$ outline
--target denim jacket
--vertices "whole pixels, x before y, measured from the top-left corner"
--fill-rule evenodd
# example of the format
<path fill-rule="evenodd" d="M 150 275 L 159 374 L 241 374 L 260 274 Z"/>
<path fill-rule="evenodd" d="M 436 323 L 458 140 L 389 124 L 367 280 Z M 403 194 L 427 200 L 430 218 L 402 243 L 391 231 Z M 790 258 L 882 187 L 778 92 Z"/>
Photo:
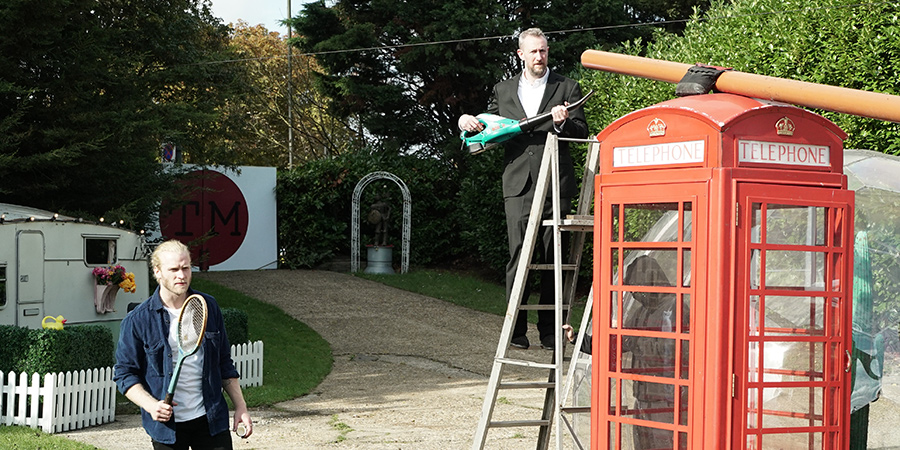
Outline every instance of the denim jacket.
<path fill-rule="evenodd" d="M 156 399 L 164 399 L 174 368 L 172 357 L 173 353 L 177 356 L 178 349 L 169 347 L 167 338 L 170 324 L 169 314 L 164 308 L 157 288 L 153 295 L 126 315 L 122 322 L 117 348 L 114 378 L 118 389 L 123 394 L 133 386 L 139 383 Z M 204 353 L 202 391 L 211 436 L 227 430 L 229 425 L 228 407 L 222 391 L 222 379 L 239 378 L 230 355 L 230 346 L 224 327 L 221 311 L 213 297 L 190 289 L 186 295 L 201 294 L 206 300 L 209 312 L 207 326 L 202 344 Z M 142 409 L 142 425 L 153 440 L 165 444 L 175 444 L 175 422 L 171 420 L 165 423 L 154 421 L 149 413 Z"/>

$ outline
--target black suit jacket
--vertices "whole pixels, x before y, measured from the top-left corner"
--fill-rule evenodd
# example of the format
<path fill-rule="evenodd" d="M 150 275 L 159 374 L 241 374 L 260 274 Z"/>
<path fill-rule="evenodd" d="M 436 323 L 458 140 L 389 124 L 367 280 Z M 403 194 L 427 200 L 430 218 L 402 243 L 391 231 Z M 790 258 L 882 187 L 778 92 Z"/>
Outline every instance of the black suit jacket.
<path fill-rule="evenodd" d="M 554 131 L 553 121 L 549 121 L 504 143 L 505 151 L 504 162 L 505 166 L 502 179 L 504 197 L 513 197 L 523 195 L 527 189 L 533 189 L 536 182 L 548 133 Z M 487 112 L 516 120 L 524 119 L 526 115 L 517 94 L 520 75 L 495 84 Z M 550 111 L 554 106 L 561 105 L 565 102 L 574 103 L 582 97 L 582 91 L 577 82 L 550 71 L 544 94 L 540 104 L 538 114 Z M 572 198 L 577 194 L 577 180 L 575 176 L 573 163 L 569 150 L 568 142 L 559 141 L 560 181 L 561 197 Z M 569 112 L 569 117 L 564 123 L 559 136 L 571 138 L 587 138 L 588 128 L 582 107 Z"/>

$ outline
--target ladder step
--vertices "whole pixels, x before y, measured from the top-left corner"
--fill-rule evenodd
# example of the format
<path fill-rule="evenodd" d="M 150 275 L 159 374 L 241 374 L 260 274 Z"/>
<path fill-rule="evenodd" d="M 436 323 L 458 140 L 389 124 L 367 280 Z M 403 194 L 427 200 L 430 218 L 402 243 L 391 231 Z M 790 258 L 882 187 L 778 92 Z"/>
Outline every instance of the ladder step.
<path fill-rule="evenodd" d="M 562 230 L 569 231 L 582 231 L 584 232 L 593 231 L 594 223 L 594 215 L 568 215 L 565 219 L 561 219 L 559 225 Z M 543 226 L 553 226 L 554 224 L 553 218 L 542 221 Z"/>
<path fill-rule="evenodd" d="M 593 232 L 593 225 L 570 225 L 564 224 L 560 226 L 560 230 L 570 232 Z"/>
<path fill-rule="evenodd" d="M 540 363 L 532 361 L 516 359 L 506 358 L 496 358 L 495 361 L 505 364 L 508 364 L 526 367 L 538 368 L 547 369 L 556 369 L 556 365 L 549 363 Z"/>
<path fill-rule="evenodd" d="M 490 422 L 490 427 L 514 427 L 537 426 L 549 426 L 552 422 L 549 420 L 518 420 L 516 421 L 494 421 Z"/>
<path fill-rule="evenodd" d="M 554 270 L 555 266 L 554 264 L 529 264 L 528 267 L 531 270 Z M 560 264 L 561 268 L 565 271 L 566 270 L 573 271 L 578 267 L 574 264 Z"/>
<path fill-rule="evenodd" d="M 500 383 L 499 386 L 500 389 L 530 389 L 534 388 L 545 389 L 551 389 L 555 388 L 555 382 L 508 382 L 506 383 Z"/>
<path fill-rule="evenodd" d="M 555 305 L 549 304 L 524 304 L 519 306 L 518 310 L 555 310 Z M 565 303 L 561 306 L 567 306 Z"/>
<path fill-rule="evenodd" d="M 561 407 L 560 409 L 562 412 L 575 414 L 582 413 L 588 413 L 592 410 L 589 406 L 577 407 L 569 406 L 571 407 Z"/>

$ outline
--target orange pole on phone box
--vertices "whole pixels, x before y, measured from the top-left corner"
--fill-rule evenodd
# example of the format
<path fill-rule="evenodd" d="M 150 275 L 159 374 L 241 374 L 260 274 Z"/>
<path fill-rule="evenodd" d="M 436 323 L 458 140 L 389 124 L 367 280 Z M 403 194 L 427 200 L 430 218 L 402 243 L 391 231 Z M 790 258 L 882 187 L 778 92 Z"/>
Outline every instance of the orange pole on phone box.
<path fill-rule="evenodd" d="M 729 70 L 721 74 L 714 85 L 717 91 L 761 99 L 777 101 L 804 107 L 813 108 L 900 123 L 900 96 L 872 92 L 780 78 Z M 582 65 L 586 68 L 674 83 L 678 83 L 690 68 L 690 64 L 681 63 L 587 49 L 581 56 Z"/>

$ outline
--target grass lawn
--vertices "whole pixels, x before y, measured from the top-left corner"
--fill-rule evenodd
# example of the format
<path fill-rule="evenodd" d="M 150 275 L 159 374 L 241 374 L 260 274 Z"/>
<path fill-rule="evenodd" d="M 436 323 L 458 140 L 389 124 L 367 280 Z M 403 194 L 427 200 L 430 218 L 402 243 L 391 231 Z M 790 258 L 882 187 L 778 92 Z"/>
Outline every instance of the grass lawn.
<path fill-rule="evenodd" d="M 30 450 L 35 449 L 48 450 L 52 449 L 57 450 L 91 450 L 96 449 L 96 447 L 67 439 L 63 437 L 45 433 L 41 431 L 22 426 L 0 426 L 0 448 L 5 449 L 13 449 Z"/>
<path fill-rule="evenodd" d="M 357 274 L 359 277 L 379 282 L 386 285 L 432 297 L 472 309 L 499 315 L 505 315 L 508 306 L 506 295 L 505 285 L 487 282 L 472 276 L 451 272 L 432 270 L 417 270 L 402 274 Z M 575 299 L 572 310 L 571 322 L 576 328 L 580 323 L 584 309 L 586 297 Z M 530 323 L 537 323 L 537 311 L 528 311 Z M 538 294 L 532 294 L 529 303 L 538 303 Z M 499 340 L 500 329 L 497 334 Z"/>

